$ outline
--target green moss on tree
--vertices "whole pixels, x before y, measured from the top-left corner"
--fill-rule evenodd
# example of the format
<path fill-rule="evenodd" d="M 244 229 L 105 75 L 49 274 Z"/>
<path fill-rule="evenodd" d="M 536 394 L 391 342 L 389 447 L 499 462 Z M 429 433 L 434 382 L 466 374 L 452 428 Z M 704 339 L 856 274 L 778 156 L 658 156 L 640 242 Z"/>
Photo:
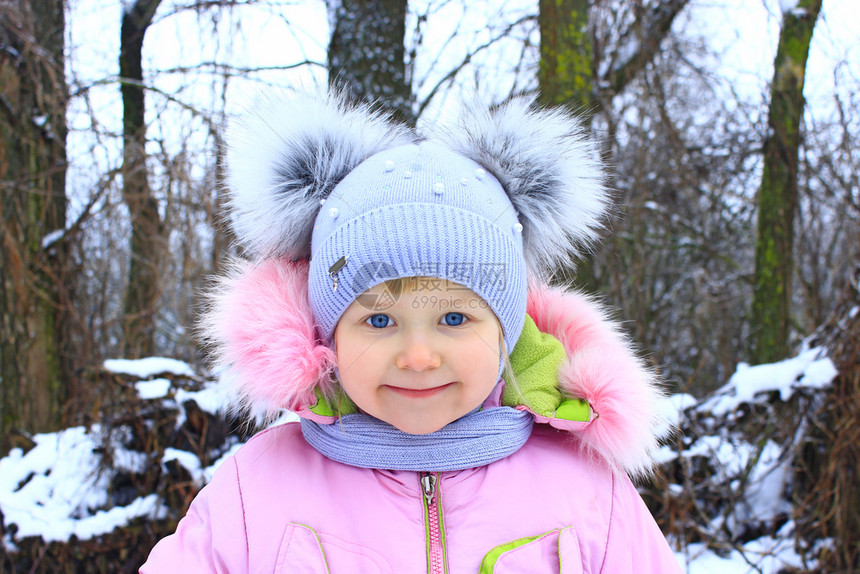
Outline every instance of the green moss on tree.
<path fill-rule="evenodd" d="M 21 57 L 14 59 L 0 57 L 0 94 L 6 106 L 0 117 L 0 247 L 0 419 L 0 453 L 15 444 L 20 432 L 31 433 L 52 430 L 60 425 L 66 375 L 71 371 L 63 347 L 65 302 L 63 298 L 66 244 L 61 240 L 47 247 L 41 244 L 46 235 L 66 227 L 65 169 L 65 108 L 67 96 L 64 75 L 64 4 L 57 0 L 16 0 L 5 4 L 0 10 L 0 45 L 8 46 Z M 35 123 L 36 116 L 46 119 Z"/>
<path fill-rule="evenodd" d="M 539 79 L 543 102 L 547 104 L 567 104 L 576 108 L 589 109 L 593 107 L 594 99 L 592 89 L 593 54 L 590 37 L 588 33 L 588 2 L 581 0 L 541 0 L 540 4 L 541 56 L 539 70 Z"/>
<path fill-rule="evenodd" d="M 793 269 L 793 231 L 798 191 L 798 150 L 804 105 L 803 90 L 807 57 L 815 23 L 823 0 L 801 0 L 797 10 L 785 13 L 775 62 L 768 121 L 769 134 L 764 147 L 764 166 L 762 180 L 758 195 L 758 219 L 752 316 L 751 360 L 756 363 L 771 362 L 785 358 L 789 351 L 791 281 Z"/>

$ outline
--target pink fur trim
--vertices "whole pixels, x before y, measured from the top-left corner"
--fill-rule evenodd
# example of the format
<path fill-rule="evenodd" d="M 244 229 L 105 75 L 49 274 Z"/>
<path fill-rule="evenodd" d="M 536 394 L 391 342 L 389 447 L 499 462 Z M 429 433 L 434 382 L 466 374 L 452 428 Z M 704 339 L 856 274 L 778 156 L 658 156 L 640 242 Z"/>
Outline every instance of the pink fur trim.
<path fill-rule="evenodd" d="M 668 428 L 659 413 L 658 402 L 663 396 L 657 378 L 635 354 L 631 344 L 598 304 L 579 293 L 532 285 L 529 291 L 527 311 L 541 331 L 552 335 L 561 341 L 569 356 L 561 368 L 559 377 L 562 391 L 570 397 L 586 399 L 598 417 L 584 429 L 576 432 L 587 452 L 606 460 L 615 472 L 624 471 L 634 477 L 648 476 L 653 465 L 653 454 L 659 442 L 656 428 Z"/>
<path fill-rule="evenodd" d="M 238 409 L 248 409 L 258 416 L 273 417 L 283 408 L 299 411 L 315 403 L 314 388 L 318 385 L 327 390 L 335 363 L 335 353 L 319 341 L 308 299 L 308 263 L 304 261 L 294 262 L 279 258 L 271 258 L 255 263 L 238 261 L 231 264 L 227 274 L 217 282 L 209 294 L 210 306 L 203 318 L 203 332 L 211 345 L 216 369 Z"/>

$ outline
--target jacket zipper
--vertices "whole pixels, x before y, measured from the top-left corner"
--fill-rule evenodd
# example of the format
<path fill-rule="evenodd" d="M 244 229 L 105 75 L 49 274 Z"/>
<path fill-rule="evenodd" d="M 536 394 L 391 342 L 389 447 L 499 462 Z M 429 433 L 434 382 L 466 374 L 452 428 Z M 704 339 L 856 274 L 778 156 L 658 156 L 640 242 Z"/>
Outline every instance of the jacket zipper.
<path fill-rule="evenodd" d="M 441 510 L 441 494 L 437 486 L 440 476 L 430 473 L 421 473 L 420 480 L 424 498 L 425 525 L 427 544 L 427 554 L 428 574 L 445 574 L 447 570 L 445 556 L 444 529 Z"/>

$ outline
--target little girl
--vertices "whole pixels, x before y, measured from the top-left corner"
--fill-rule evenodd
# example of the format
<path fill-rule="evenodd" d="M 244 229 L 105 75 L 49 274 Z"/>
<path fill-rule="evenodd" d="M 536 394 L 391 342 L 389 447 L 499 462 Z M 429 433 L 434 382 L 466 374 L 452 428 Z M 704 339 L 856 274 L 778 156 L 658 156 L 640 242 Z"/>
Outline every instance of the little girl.
<path fill-rule="evenodd" d="M 301 421 L 274 426 L 256 435 L 222 466 L 196 498 L 175 533 L 157 544 L 140 572 L 481 573 L 531 572 L 679 573 L 679 565 L 629 478 L 648 475 L 662 422 L 657 414 L 658 384 L 617 329 L 589 299 L 546 286 L 547 273 L 568 261 L 573 248 L 593 241 L 608 200 L 594 148 L 575 119 L 562 110 L 534 110 L 529 101 L 515 99 L 491 112 L 471 110 L 457 129 L 423 138 L 379 113 L 336 94 L 296 94 L 284 101 L 266 103 L 232 137 L 229 159 L 232 219 L 237 237 L 253 260 L 236 264 L 214 291 L 204 330 L 237 407 L 273 418 L 284 408 L 298 413 Z"/>

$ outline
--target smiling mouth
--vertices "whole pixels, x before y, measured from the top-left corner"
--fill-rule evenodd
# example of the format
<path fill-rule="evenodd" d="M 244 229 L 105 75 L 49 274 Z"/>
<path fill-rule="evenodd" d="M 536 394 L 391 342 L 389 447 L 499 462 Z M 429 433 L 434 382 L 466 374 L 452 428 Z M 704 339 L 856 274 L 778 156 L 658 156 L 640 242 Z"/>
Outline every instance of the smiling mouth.
<path fill-rule="evenodd" d="M 388 389 L 402 396 L 410 398 L 427 398 L 435 395 L 455 384 L 454 382 L 426 389 L 416 389 L 406 388 L 389 385 L 383 385 Z"/>

